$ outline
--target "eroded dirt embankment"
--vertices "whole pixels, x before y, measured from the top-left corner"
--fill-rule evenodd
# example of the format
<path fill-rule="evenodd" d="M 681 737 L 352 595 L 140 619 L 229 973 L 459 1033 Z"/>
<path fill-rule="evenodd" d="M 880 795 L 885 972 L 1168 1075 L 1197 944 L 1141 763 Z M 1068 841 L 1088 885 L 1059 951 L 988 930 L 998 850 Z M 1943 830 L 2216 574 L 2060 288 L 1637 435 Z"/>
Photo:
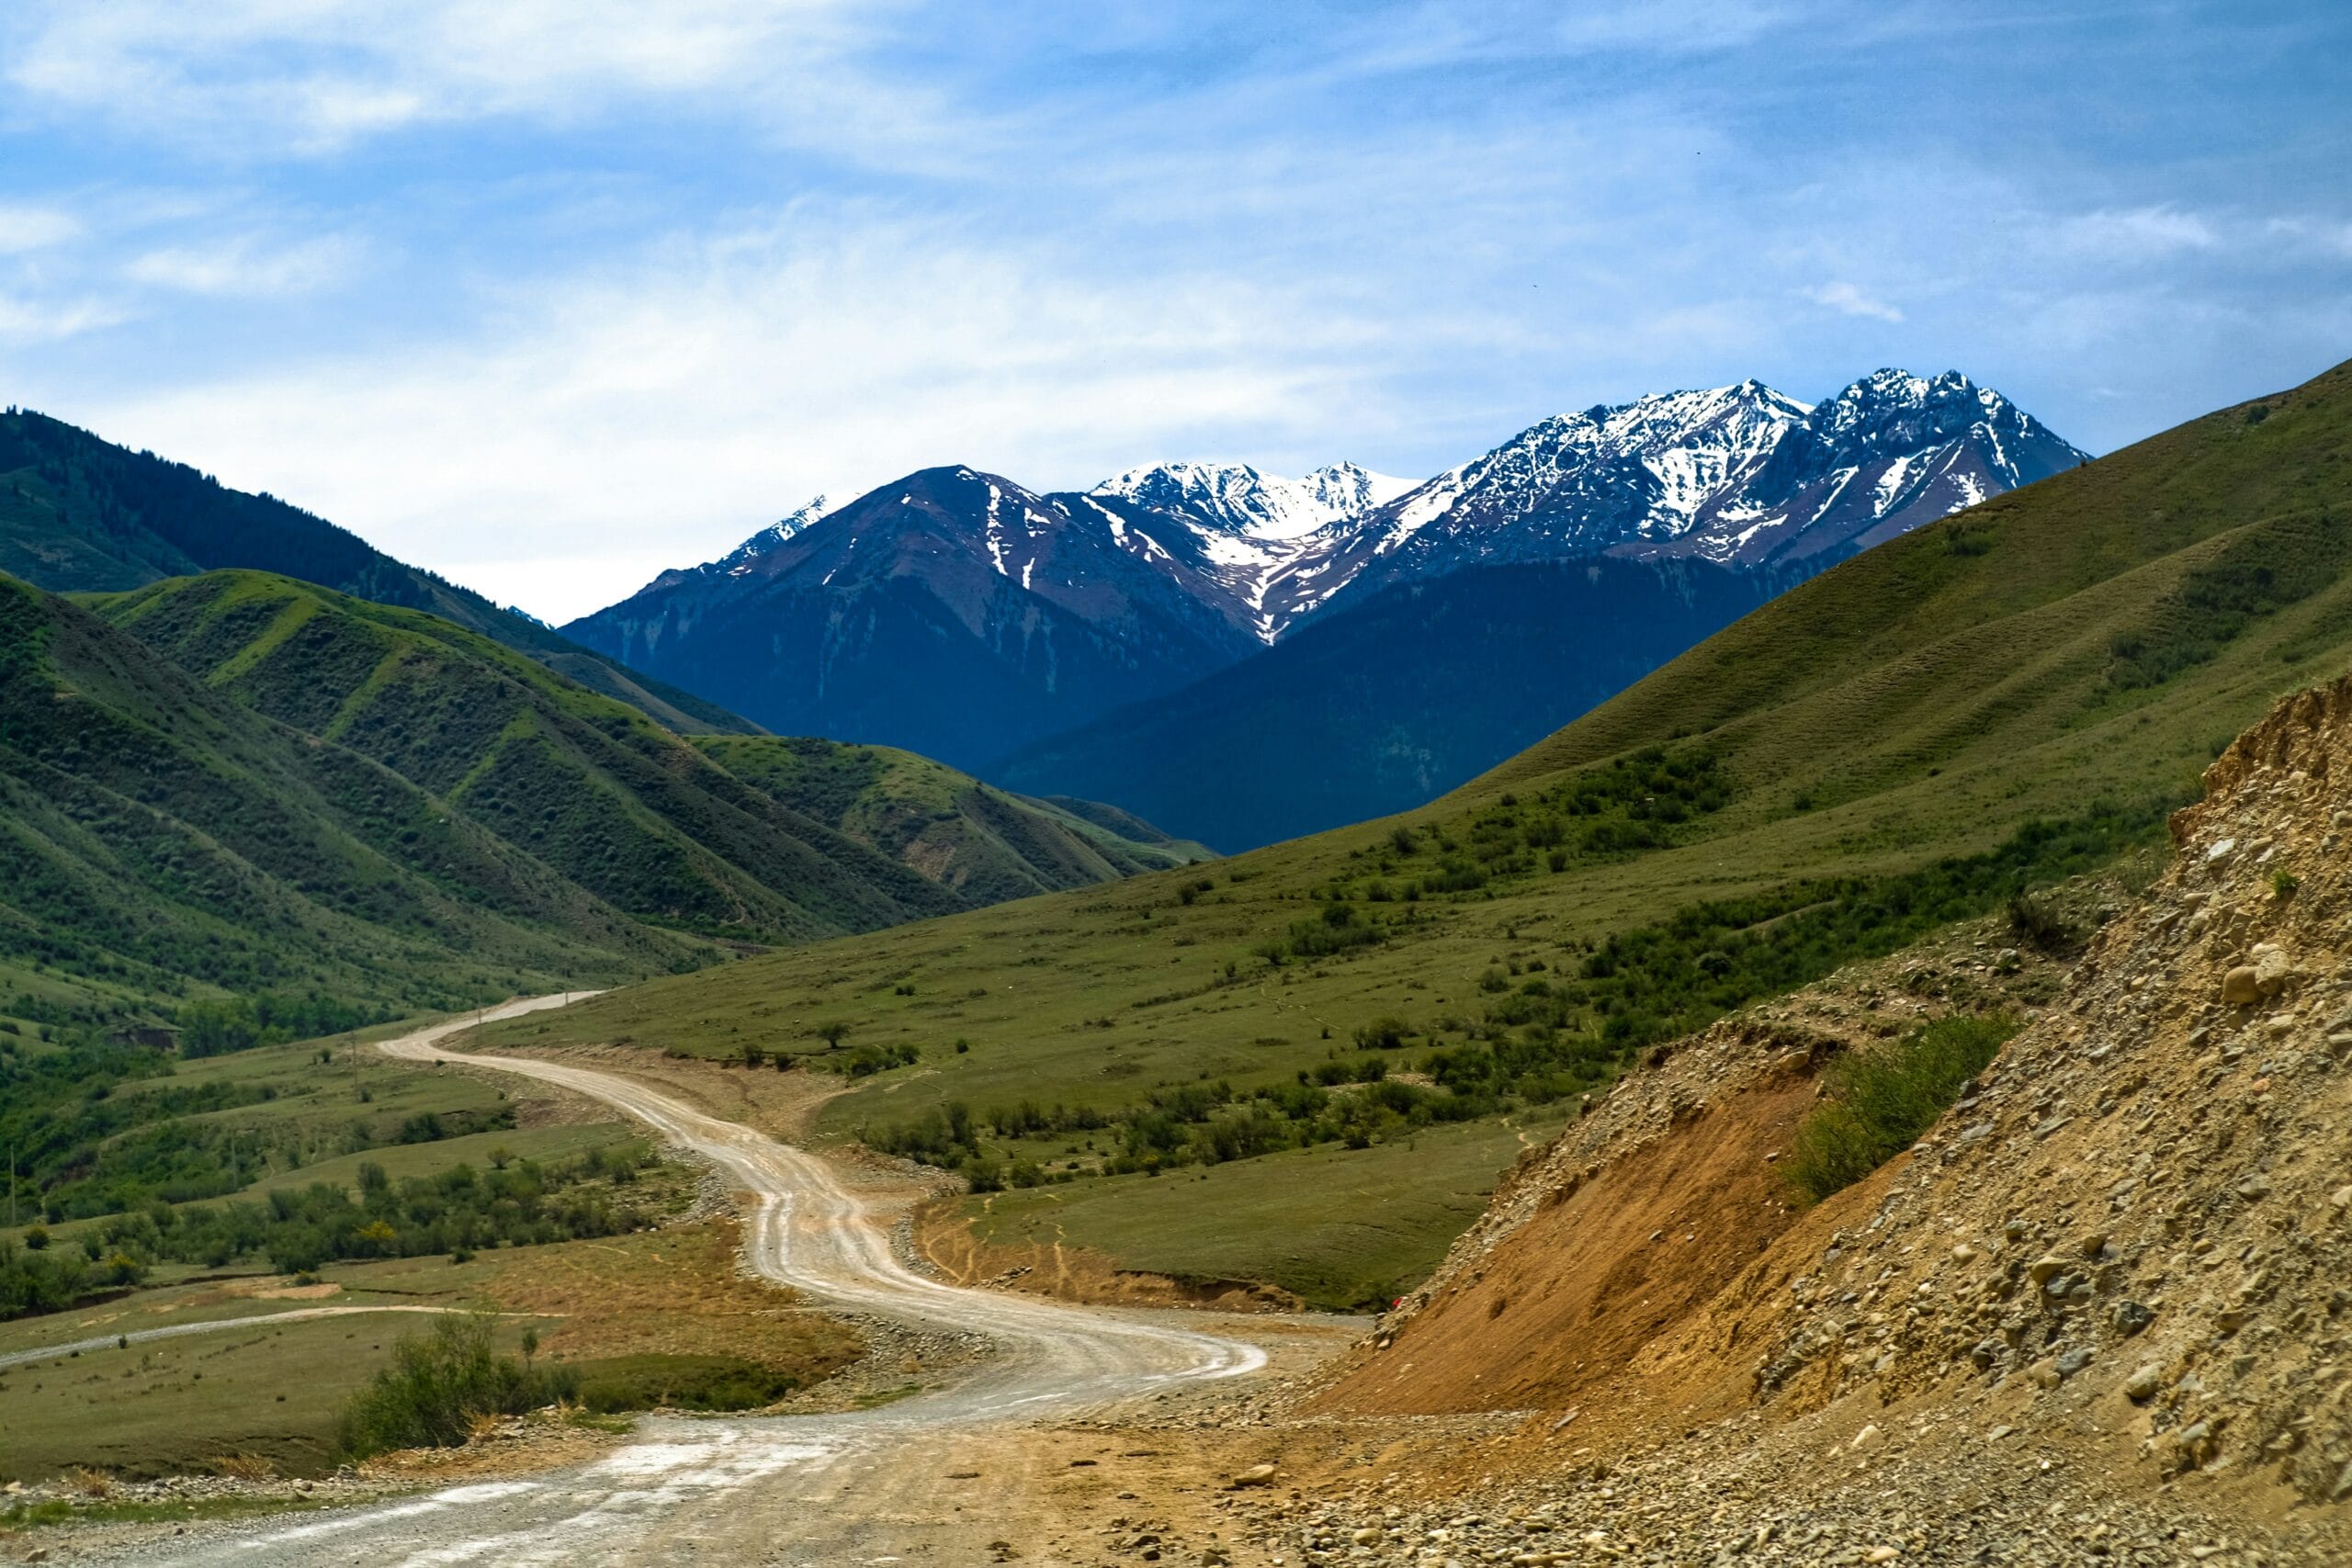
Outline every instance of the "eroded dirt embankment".
<path fill-rule="evenodd" d="M 2352 679 L 2286 701 L 2208 770 L 2206 800 L 2175 818 L 2176 863 L 2143 901 L 2103 929 L 2059 993 L 1913 1151 L 1809 1212 L 1788 1210 L 1770 1160 L 1806 1106 L 1823 1045 L 1742 1023 L 1710 1032 L 1522 1168 L 1438 1275 L 1349 1359 L 1317 1402 L 1325 1414 L 1539 1409 L 1478 1464 L 1492 1476 L 1557 1477 L 1564 1517 L 1612 1465 L 1617 1514 L 1636 1498 L 1685 1544 L 1725 1530 L 1725 1511 L 1846 1507 L 1856 1486 L 1882 1486 L 1896 1550 L 1922 1551 L 2041 1492 L 2068 1553 L 2188 1551 L 2193 1532 L 2234 1518 L 2290 1561 L 2337 1561 L 2352 1486 Z M 1905 1488 L 1937 1486 L 1978 1511 L 1955 1517 Z M 1692 1495 L 1713 1496 L 1713 1522 L 1676 1513 Z"/>

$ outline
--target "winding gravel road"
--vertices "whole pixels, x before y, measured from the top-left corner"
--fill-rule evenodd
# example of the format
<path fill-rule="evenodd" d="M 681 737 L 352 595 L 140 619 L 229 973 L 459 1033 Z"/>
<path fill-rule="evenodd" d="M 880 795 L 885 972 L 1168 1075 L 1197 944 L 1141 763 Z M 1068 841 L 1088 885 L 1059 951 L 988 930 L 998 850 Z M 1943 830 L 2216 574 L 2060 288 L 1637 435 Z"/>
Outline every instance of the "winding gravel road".
<path fill-rule="evenodd" d="M 745 1248 L 756 1270 L 816 1300 L 922 1327 L 985 1334 L 1001 1348 L 954 1385 L 857 1415 L 718 1419 L 648 1418 L 630 1445 L 586 1465 L 537 1478 L 455 1487 L 421 1498 L 229 1529 L 137 1553 L 138 1561 L 196 1564 L 732 1563 L 811 1564 L 975 1560 L 1021 1523 L 1009 1517 L 1021 1463 L 1001 1438 L 1009 1425 L 1122 1404 L 1182 1383 L 1250 1373 L 1266 1360 L 1256 1347 L 1179 1328 L 1145 1314 L 1116 1314 L 944 1285 L 901 1265 L 881 1224 L 820 1159 L 618 1077 L 548 1061 L 449 1054 L 436 1047 L 468 1020 L 384 1043 L 387 1054 L 417 1061 L 445 1061 L 538 1078 L 615 1106 L 718 1165 L 731 1187 L 751 1195 Z M 490 1016 L 507 1017 L 564 1002 L 555 997 L 511 1004 Z"/>

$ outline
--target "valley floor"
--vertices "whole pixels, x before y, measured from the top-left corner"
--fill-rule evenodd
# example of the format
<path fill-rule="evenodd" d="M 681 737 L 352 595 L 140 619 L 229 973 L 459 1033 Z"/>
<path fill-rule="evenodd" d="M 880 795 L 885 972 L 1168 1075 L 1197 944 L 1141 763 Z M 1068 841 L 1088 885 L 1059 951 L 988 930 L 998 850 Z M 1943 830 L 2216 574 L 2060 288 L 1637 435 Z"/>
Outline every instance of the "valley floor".
<path fill-rule="evenodd" d="M 901 1171 L 820 1159 L 771 1140 L 806 1119 L 796 1075 L 748 1075 L 628 1053 L 546 1059 L 457 1056 L 424 1040 L 402 1053 L 450 1071 L 524 1073 L 626 1110 L 718 1166 L 743 1216 L 748 1262 L 850 1315 L 866 1330 L 869 1354 L 848 1375 L 802 1395 L 799 1415 L 650 1418 L 627 1436 L 568 1433 L 557 1444 L 488 1443 L 424 1467 L 379 1469 L 376 1500 L 273 1517 L 40 1530 L 18 1541 L 62 1558 L 159 1563 L 379 1562 L 1109 1564 L 1770 1562 L 2317 1563 L 2346 1561 L 2336 1510 L 2290 1507 L 2278 1489 L 2198 1472 L 2154 1494 L 2119 1460 L 2105 1410 L 2030 1421 L 2016 1408 L 2044 1398 L 2025 1383 L 1919 1388 L 1892 1402 L 1862 1390 L 1798 1415 L 1600 1396 L 1574 1407 L 1398 1415 L 1363 1395 L 1365 1365 L 1412 1350 L 1378 1348 L 1365 1320 L 1298 1314 L 1080 1307 L 1032 1295 L 951 1286 L 911 1268 L 907 1213 L 926 1190 Z"/>

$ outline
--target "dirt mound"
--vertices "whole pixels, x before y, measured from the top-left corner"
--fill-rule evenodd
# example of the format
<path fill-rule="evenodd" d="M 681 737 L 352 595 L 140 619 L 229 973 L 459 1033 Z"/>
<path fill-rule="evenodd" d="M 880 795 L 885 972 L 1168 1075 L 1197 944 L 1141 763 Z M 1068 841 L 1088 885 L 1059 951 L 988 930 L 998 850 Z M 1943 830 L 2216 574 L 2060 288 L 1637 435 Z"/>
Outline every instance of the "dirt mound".
<path fill-rule="evenodd" d="M 1321 1397 L 1331 1413 L 1544 1407 L 1525 1433 L 1517 1462 L 1556 1466 L 1564 1406 L 1578 1405 L 1580 1456 L 1691 1440 L 1677 1469 L 1703 1471 L 1712 1430 L 1725 1467 L 1786 1423 L 1867 1448 L 1896 1416 L 1973 1460 L 2010 1438 L 2118 1496 L 2192 1482 L 2231 1511 L 2276 1517 L 2352 1495 L 2352 681 L 2290 699 L 2207 771 L 2207 800 L 2175 818 L 2176 863 L 2145 899 L 2101 931 L 2058 996 L 1912 1151 L 1815 1209 L 1789 1213 L 1768 1160 L 1804 1107 L 1824 1045 L 1768 1029 L 1723 1026 L 1639 1079 L 1505 1185 L 1491 1213 Z"/>
<path fill-rule="evenodd" d="M 2006 926 L 1985 920 L 1882 963 L 1856 966 L 1803 992 L 1738 1015 L 1650 1056 L 1549 1147 L 1529 1152 L 1501 1183 L 1485 1215 L 1454 1245 L 1442 1267 L 1388 1315 L 1317 1406 L 1332 1412 L 1408 1414 L 1560 1407 L 1620 1377 L 1636 1353 L 1683 1324 L 1753 1268 L 1776 1238 L 1804 1221 L 1777 1168 L 1798 1123 L 1817 1100 L 1820 1069 L 1842 1053 L 1956 1011 L 2024 1010 L 2059 990 L 2064 965 L 2007 946 Z M 2087 885 L 2072 890 L 2086 917 L 2108 895 Z"/>

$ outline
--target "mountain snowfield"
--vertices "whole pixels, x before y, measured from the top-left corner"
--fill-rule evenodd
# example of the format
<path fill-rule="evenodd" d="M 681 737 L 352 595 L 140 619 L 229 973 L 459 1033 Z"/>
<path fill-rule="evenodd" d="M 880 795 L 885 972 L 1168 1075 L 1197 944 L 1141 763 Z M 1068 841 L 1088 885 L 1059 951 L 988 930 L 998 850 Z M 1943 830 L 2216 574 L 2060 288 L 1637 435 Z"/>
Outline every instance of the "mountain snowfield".
<path fill-rule="evenodd" d="M 1370 511 L 1412 490 L 1416 481 L 1374 473 L 1345 461 L 1317 468 L 1298 480 L 1265 474 L 1248 465 L 1172 462 L 1131 469 L 1093 488 L 1092 494 L 1117 497 L 1154 509 L 1188 513 L 1209 526 L 1254 540 L 1285 543 Z"/>
<path fill-rule="evenodd" d="M 1471 462 L 1443 472 L 1387 504 L 1327 527 L 1278 570 L 1259 598 L 1274 635 L 1342 599 L 1400 581 L 1424 580 L 1471 566 L 1606 555 L 1645 559 L 1686 556 L 1739 569 L 1804 564 L 1816 567 L 2087 458 L 2007 400 L 1953 370 L 1930 378 L 1882 369 L 1814 408 L 1751 379 L 1729 387 L 1660 394 L 1547 419 Z"/>
<path fill-rule="evenodd" d="M 1274 643 L 1297 627 L 1400 583 L 1428 581 L 1468 568 L 1592 558 L 1693 560 L 1791 581 L 1873 544 L 2086 458 L 2020 409 L 1954 370 L 1929 378 L 1882 369 L 1814 407 L 1755 381 L 1645 397 L 1545 419 L 1475 459 L 1415 483 L 1340 461 L 1292 479 L 1241 464 L 1171 461 L 1131 469 L 1082 492 L 1041 493 L 970 468 L 926 468 L 827 513 L 820 499 L 707 566 L 666 572 L 635 596 L 564 628 L 576 640 L 733 707 L 774 728 L 896 744 L 971 769 L 1127 703 L 1153 698 Z"/>

